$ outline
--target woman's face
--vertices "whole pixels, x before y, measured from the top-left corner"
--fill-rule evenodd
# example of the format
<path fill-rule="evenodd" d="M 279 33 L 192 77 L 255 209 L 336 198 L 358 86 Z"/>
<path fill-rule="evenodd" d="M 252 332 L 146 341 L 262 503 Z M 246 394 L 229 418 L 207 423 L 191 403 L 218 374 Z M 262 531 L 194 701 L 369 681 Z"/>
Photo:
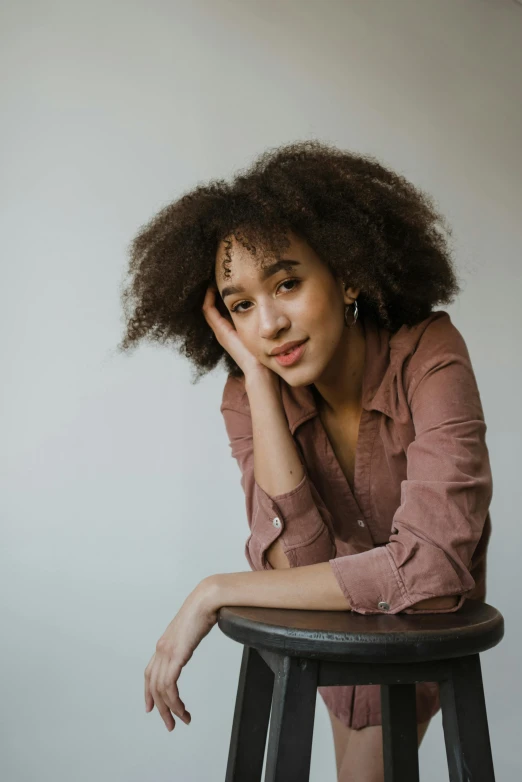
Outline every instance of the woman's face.
<path fill-rule="evenodd" d="M 344 288 L 344 282 L 335 279 L 329 268 L 305 241 L 290 232 L 291 245 L 281 254 L 281 262 L 288 261 L 288 267 L 277 269 L 263 280 L 263 269 L 255 266 L 251 253 L 232 237 L 230 275 L 226 280 L 223 275 L 224 242 L 221 243 L 216 254 L 216 284 L 234 325 L 244 344 L 259 362 L 279 375 L 291 386 L 301 386 L 314 383 L 324 375 L 329 376 L 331 367 L 339 352 L 344 350 L 349 331 L 344 324 L 344 308 L 359 294 L 359 289 Z M 287 342 L 306 339 L 301 358 L 287 367 L 279 363 L 270 352 Z"/>

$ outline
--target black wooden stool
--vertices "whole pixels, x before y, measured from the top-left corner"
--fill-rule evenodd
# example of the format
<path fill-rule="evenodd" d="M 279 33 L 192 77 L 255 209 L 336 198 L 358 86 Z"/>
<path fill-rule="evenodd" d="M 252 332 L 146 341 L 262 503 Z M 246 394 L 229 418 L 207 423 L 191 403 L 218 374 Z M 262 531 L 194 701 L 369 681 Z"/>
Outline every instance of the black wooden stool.
<path fill-rule="evenodd" d="M 335 685 L 380 684 L 383 721 L 383 751 L 386 782 L 419 782 L 415 682 L 438 681 L 450 782 L 495 782 L 479 654 L 499 643 L 504 633 L 504 618 L 495 608 L 479 601 L 466 600 L 458 612 L 443 614 L 363 615 L 347 611 L 311 611 L 246 607 L 221 607 L 217 624 L 226 635 L 244 645 L 225 782 L 260 782 L 269 723 L 270 729 L 264 782 L 308 782 L 309 777 L 317 687 Z"/>

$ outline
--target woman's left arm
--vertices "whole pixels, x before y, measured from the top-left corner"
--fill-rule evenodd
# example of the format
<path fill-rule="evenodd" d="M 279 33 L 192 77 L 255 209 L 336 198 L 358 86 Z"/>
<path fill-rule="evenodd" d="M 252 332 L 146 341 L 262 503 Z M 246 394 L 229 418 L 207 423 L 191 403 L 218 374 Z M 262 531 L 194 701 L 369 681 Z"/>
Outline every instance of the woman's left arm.
<path fill-rule="evenodd" d="M 350 605 L 342 592 L 329 563 L 324 562 L 306 566 L 249 572 L 236 572 L 212 575 L 204 579 L 189 595 L 172 621 L 156 644 L 156 650 L 145 671 L 145 702 L 147 713 L 156 705 L 169 732 L 176 726 L 173 714 L 189 725 L 191 717 L 179 695 L 177 683 L 182 670 L 201 641 L 217 622 L 217 613 L 222 606 L 250 606 L 310 610 L 350 610 Z M 454 604 L 454 598 L 438 598 L 435 602 L 427 600 L 424 607 L 443 608 Z"/>
<path fill-rule="evenodd" d="M 393 516 L 388 544 L 351 556 L 342 556 L 330 561 L 343 591 L 353 610 L 364 614 L 433 612 L 426 602 L 431 599 L 458 596 L 458 601 L 452 610 L 458 610 L 476 584 L 473 573 L 473 554 L 483 535 L 492 496 L 492 477 L 486 438 L 486 426 L 479 392 L 467 348 L 461 335 L 448 319 L 440 317 L 427 328 L 406 369 L 401 366 L 396 389 L 398 396 L 407 397 L 416 436 L 407 448 L 407 476 L 401 483 L 401 502 Z"/>

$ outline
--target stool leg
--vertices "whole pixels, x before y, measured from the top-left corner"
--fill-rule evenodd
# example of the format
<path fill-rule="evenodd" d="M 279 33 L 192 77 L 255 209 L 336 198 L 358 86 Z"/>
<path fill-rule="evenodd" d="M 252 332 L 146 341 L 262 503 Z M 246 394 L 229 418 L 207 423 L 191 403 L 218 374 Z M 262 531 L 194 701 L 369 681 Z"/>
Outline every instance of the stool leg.
<path fill-rule="evenodd" d="M 274 673 L 254 648 L 244 645 L 227 765 L 225 782 L 261 782 L 264 755 L 269 722 L 274 679 Z"/>
<path fill-rule="evenodd" d="M 384 776 L 385 782 L 419 782 L 418 744 L 416 714 L 416 689 L 414 683 L 387 685 L 381 683 L 381 699 L 383 746 Z"/>
<path fill-rule="evenodd" d="M 479 654 L 448 660 L 449 679 L 439 683 L 442 715 L 450 782 L 494 782 L 493 764 Z"/>
<path fill-rule="evenodd" d="M 309 778 L 317 691 L 318 671 L 318 663 L 314 660 L 287 656 L 281 658 L 280 670 L 275 674 L 275 679 L 265 777 L 265 782 L 308 782 Z"/>

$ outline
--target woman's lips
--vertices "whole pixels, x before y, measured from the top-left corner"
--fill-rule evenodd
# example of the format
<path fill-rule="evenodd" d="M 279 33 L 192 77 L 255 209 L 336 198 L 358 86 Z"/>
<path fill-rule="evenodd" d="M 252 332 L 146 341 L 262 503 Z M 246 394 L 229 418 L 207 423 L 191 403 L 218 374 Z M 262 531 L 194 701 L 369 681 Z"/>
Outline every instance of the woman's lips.
<path fill-rule="evenodd" d="M 306 344 L 308 339 L 302 343 L 294 348 L 290 353 L 286 354 L 279 354 L 273 357 L 279 364 L 283 366 L 289 366 L 295 364 L 301 357 L 305 349 Z"/>

